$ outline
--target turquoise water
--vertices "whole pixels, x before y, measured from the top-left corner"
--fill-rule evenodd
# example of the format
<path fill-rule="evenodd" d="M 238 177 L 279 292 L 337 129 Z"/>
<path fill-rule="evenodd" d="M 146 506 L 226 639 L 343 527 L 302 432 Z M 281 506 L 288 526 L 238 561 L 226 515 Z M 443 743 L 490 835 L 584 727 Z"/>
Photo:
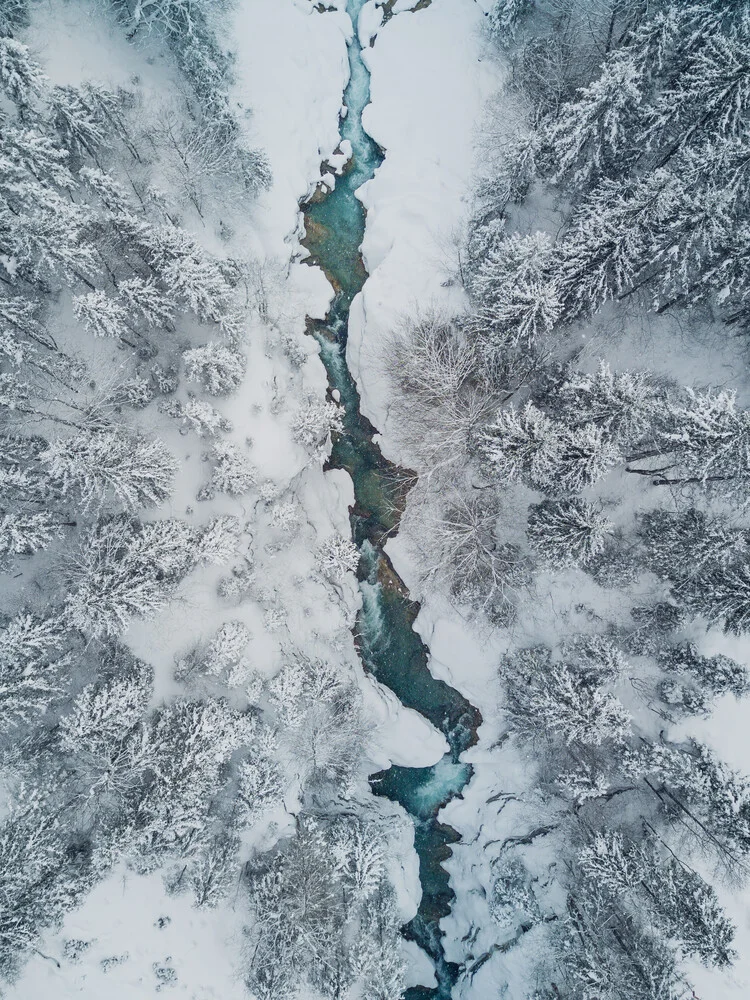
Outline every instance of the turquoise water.
<path fill-rule="evenodd" d="M 335 190 L 323 200 L 304 206 L 308 235 L 306 241 L 315 262 L 325 270 L 337 293 L 326 320 L 312 325 L 328 375 L 330 387 L 339 391 L 344 413 L 344 430 L 334 443 L 329 467 L 347 469 L 354 483 L 355 503 L 350 512 L 352 535 L 361 552 L 359 579 L 364 603 L 356 627 L 357 644 L 365 668 L 396 694 L 403 704 L 420 712 L 445 734 L 451 750 L 432 768 L 391 767 L 370 777 L 373 791 L 403 805 L 415 823 L 415 845 L 419 858 L 422 898 L 417 915 L 403 930 L 406 937 L 417 942 L 434 960 L 438 982 L 437 989 L 412 988 L 406 993 L 408 1000 L 430 997 L 449 1000 L 459 967 L 445 961 L 438 921 L 448 914 L 454 897 L 442 862 L 451 855 L 450 847 L 459 837 L 450 827 L 436 820 L 442 805 L 459 795 L 471 776 L 471 767 L 459 761 L 460 754 L 475 742 L 480 713 L 455 690 L 432 676 L 428 668 L 428 650 L 412 627 L 420 606 L 411 601 L 382 548 L 388 536 L 395 532 L 404 498 L 404 472 L 385 460 L 373 438 L 376 430 L 360 412 L 359 394 L 345 361 L 349 308 L 367 278 L 360 251 L 365 225 L 365 211 L 354 193 L 381 165 L 384 155 L 362 128 L 361 113 L 369 101 L 369 77 L 356 36 L 349 46 L 350 80 L 344 98 L 348 112 L 342 121 L 341 136 L 352 143 L 353 163 L 343 177 L 337 178 Z M 347 10 L 355 26 L 365 0 L 349 0 Z"/>

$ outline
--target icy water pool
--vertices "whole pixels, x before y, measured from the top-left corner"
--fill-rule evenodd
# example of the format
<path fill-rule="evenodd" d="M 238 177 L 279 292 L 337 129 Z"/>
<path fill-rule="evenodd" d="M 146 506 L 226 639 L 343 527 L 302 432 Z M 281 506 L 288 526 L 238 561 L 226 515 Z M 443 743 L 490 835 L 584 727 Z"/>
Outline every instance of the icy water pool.
<path fill-rule="evenodd" d="M 412 627 L 418 611 L 382 549 L 387 537 L 395 532 L 404 499 L 404 472 L 385 460 L 373 438 L 377 431 L 360 412 L 359 393 L 345 360 L 350 305 L 367 278 L 360 250 L 365 228 L 365 213 L 355 191 L 374 175 L 384 156 L 363 129 L 360 115 L 369 101 L 369 76 L 356 35 L 357 18 L 366 0 L 348 0 L 347 9 L 356 31 L 349 47 L 350 80 L 343 99 L 348 111 L 342 121 L 341 136 L 352 143 L 353 160 L 344 176 L 337 178 L 335 190 L 323 199 L 304 206 L 307 235 L 305 243 L 337 291 L 326 321 L 313 323 L 310 331 L 318 338 L 331 389 L 338 390 L 344 411 L 344 431 L 335 441 L 329 466 L 348 470 L 354 483 L 355 503 L 350 516 L 353 537 L 361 552 L 359 579 L 364 603 L 357 625 L 358 646 L 365 668 L 396 694 L 403 704 L 418 711 L 444 733 L 451 749 L 433 768 L 394 767 L 370 776 L 374 792 L 402 804 L 415 823 L 415 845 L 419 858 L 422 898 L 417 915 L 404 929 L 404 936 L 417 942 L 435 962 L 437 989 L 416 987 L 407 991 L 407 1000 L 449 1000 L 459 969 L 445 960 L 438 921 L 450 912 L 453 895 L 443 863 L 451 854 L 450 845 L 459 838 L 453 829 L 436 819 L 442 806 L 460 794 L 472 775 L 471 767 L 459 761 L 460 754 L 475 742 L 480 713 L 453 688 L 434 678 L 428 668 L 428 650 Z"/>

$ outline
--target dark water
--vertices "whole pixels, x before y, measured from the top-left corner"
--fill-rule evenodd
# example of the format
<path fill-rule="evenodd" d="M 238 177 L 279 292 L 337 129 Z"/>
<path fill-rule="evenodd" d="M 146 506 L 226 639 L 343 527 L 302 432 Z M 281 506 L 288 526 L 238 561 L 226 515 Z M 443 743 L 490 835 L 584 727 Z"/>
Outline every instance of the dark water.
<path fill-rule="evenodd" d="M 354 480 L 355 504 L 350 513 L 353 537 L 361 552 L 359 575 L 364 604 L 357 623 L 357 644 L 365 667 L 396 694 L 403 704 L 418 711 L 445 734 L 451 749 L 433 768 L 394 767 L 371 776 L 373 791 L 401 804 L 413 818 L 423 894 L 417 915 L 404 929 L 404 934 L 425 949 L 435 963 L 438 989 L 413 988 L 406 992 L 409 1000 L 430 997 L 448 1000 L 459 968 L 445 961 L 438 923 L 449 912 L 453 896 L 442 862 L 451 855 L 450 845 L 458 839 L 456 832 L 435 818 L 441 807 L 459 794 L 472 775 L 471 766 L 459 762 L 460 753 L 475 742 L 480 713 L 456 691 L 430 674 L 427 649 L 412 626 L 419 609 L 409 596 L 381 548 L 395 531 L 405 496 L 407 474 L 385 460 L 373 438 L 376 430 L 360 412 L 359 394 L 345 361 L 349 307 L 367 278 L 360 252 L 366 215 L 354 192 L 375 173 L 383 158 L 380 150 L 361 128 L 361 112 L 369 101 L 369 78 L 356 37 L 349 47 L 351 78 L 344 97 L 348 112 L 342 122 L 341 135 L 352 143 L 353 161 L 344 177 L 337 178 L 336 188 L 326 199 L 305 206 L 306 242 L 315 262 L 325 270 L 337 293 L 326 320 L 311 324 L 311 332 L 318 338 L 331 389 L 338 389 L 344 412 L 344 433 L 335 441 L 329 467 L 346 469 Z M 349 0 L 347 8 L 354 25 L 365 0 Z"/>

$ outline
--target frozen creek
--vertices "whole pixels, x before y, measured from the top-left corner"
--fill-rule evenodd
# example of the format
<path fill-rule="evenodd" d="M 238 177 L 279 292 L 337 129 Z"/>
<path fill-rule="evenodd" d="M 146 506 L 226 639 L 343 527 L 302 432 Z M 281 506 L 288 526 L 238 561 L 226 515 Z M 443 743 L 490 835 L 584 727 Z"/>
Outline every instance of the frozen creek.
<path fill-rule="evenodd" d="M 461 753 L 474 744 L 481 714 L 454 689 L 432 676 L 428 667 L 429 652 L 412 626 L 420 607 L 412 601 L 382 548 L 389 536 L 395 533 L 407 490 L 408 474 L 386 460 L 374 439 L 377 430 L 360 412 L 360 397 L 345 360 L 349 312 L 353 300 L 368 280 L 360 250 L 365 228 L 365 213 L 355 191 L 375 174 L 383 159 L 381 151 L 362 128 L 361 113 L 369 101 L 369 78 L 355 30 L 349 48 L 350 79 L 345 94 L 346 116 L 342 119 L 341 138 L 351 143 L 353 159 L 331 193 L 304 206 L 307 236 L 305 241 L 314 262 L 324 270 L 335 289 L 335 298 L 325 321 L 310 321 L 310 331 L 318 339 L 332 392 L 336 391 L 344 412 L 344 432 L 335 442 L 328 467 L 345 469 L 352 477 L 356 501 L 349 515 L 353 537 L 361 552 L 359 577 L 363 600 L 356 631 L 359 651 L 366 669 L 396 694 L 403 704 L 421 713 L 445 735 L 451 749 L 440 762 L 430 768 L 393 767 L 370 777 L 374 792 L 401 804 L 414 820 L 422 896 L 416 917 L 404 928 L 404 935 L 421 946 L 435 963 L 437 989 L 414 987 L 407 992 L 408 1000 L 431 996 L 448 1000 L 459 969 L 444 958 L 439 921 L 450 912 L 453 895 L 443 863 L 451 854 L 450 845 L 459 838 L 454 830 L 436 818 L 442 806 L 459 795 L 473 774 L 470 766 L 459 761 Z M 348 0 L 347 11 L 355 28 L 365 0 Z"/>

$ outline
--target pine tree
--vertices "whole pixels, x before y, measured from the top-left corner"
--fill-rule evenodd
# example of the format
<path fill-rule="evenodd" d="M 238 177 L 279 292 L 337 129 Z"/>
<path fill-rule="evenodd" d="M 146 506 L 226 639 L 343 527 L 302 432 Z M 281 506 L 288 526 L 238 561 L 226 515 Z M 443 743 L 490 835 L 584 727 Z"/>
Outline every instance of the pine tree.
<path fill-rule="evenodd" d="M 597 506 L 579 498 L 575 497 L 544 501 L 529 508 L 527 532 L 531 546 L 553 567 L 584 565 L 603 550 L 606 538 L 614 531 L 612 523 Z"/>
<path fill-rule="evenodd" d="M 84 508 L 101 506 L 110 501 L 130 511 L 143 507 L 158 505 L 170 496 L 173 478 L 176 472 L 175 461 L 161 441 L 111 430 L 78 433 L 74 437 L 54 439 L 40 455 L 40 461 L 48 468 L 51 475 L 60 482 L 63 495 L 78 496 Z"/>
<path fill-rule="evenodd" d="M 578 861 L 586 876 L 614 898 L 637 895 L 640 906 L 647 908 L 664 937 L 679 940 L 683 954 L 697 956 L 704 964 L 725 967 L 736 957 L 731 947 L 735 929 L 718 903 L 715 891 L 694 872 L 671 854 L 662 855 L 652 843 L 626 842 L 620 833 L 597 832 L 591 844 L 579 852 Z"/>
<path fill-rule="evenodd" d="M 97 337 L 126 339 L 131 331 L 128 320 L 128 311 L 122 304 L 102 291 L 96 291 L 73 297 L 73 308 L 76 318 L 83 323 L 86 328 Z"/>
<path fill-rule="evenodd" d="M 36 96 L 40 94 L 46 83 L 46 78 L 38 65 L 31 58 L 27 46 L 10 36 L 0 37 L 0 84 L 12 101 L 21 106 L 30 105 Z"/>
<path fill-rule="evenodd" d="M 494 421 L 480 432 L 477 443 L 481 457 L 494 478 L 523 479 L 536 486 L 543 488 L 554 480 L 560 457 L 562 445 L 557 427 L 542 411 L 529 402 L 520 411 L 512 406 L 498 411 Z"/>
<path fill-rule="evenodd" d="M 170 327 L 174 318 L 174 300 L 163 292 L 153 280 L 146 280 L 136 277 L 119 282 L 117 288 L 118 293 L 131 311 L 139 314 L 150 327 Z"/>
<path fill-rule="evenodd" d="M 689 593 L 689 603 L 697 612 L 703 614 L 711 624 L 722 624 L 725 632 L 741 635 L 750 630 L 750 565 L 746 562 L 739 562 L 728 566 L 717 565 L 700 574 L 693 580 Z"/>
<path fill-rule="evenodd" d="M 521 345 L 527 350 L 531 350 L 550 333 L 561 313 L 558 289 L 554 278 L 553 249 L 550 238 L 538 231 L 530 236 L 506 235 L 500 240 L 494 240 L 490 250 L 481 256 L 468 271 L 466 286 L 471 297 L 474 310 L 468 327 L 485 341 L 482 348 L 486 354 Z"/>
<path fill-rule="evenodd" d="M 550 650 L 540 647 L 523 650 L 504 661 L 501 675 L 508 688 L 508 709 L 521 732 L 527 735 L 539 730 L 553 740 L 558 739 L 569 745 L 597 746 L 610 741 L 622 741 L 630 732 L 630 718 L 622 704 L 604 688 L 609 678 L 606 672 L 594 671 L 589 662 L 583 670 L 573 662 L 553 661 Z"/>
<path fill-rule="evenodd" d="M 100 87 L 88 83 L 79 88 L 68 85 L 54 87 L 50 96 L 50 104 L 54 122 L 65 146 L 73 156 L 80 158 L 87 154 L 95 159 L 99 150 L 110 143 L 113 122 L 118 120 L 118 99 L 116 95 Z"/>
<path fill-rule="evenodd" d="M 487 14 L 487 26 L 491 37 L 502 47 L 509 47 L 515 39 L 519 24 L 530 12 L 533 7 L 533 0 L 496 0 Z"/>
<path fill-rule="evenodd" d="M 658 436 L 658 442 L 663 452 L 671 455 L 675 466 L 657 480 L 661 483 L 683 482 L 700 484 L 703 488 L 730 489 L 722 485 L 742 482 L 750 477 L 750 413 L 737 409 L 735 392 L 716 392 L 687 389 L 684 401 L 677 401 L 669 409 L 667 419 Z"/>
<path fill-rule="evenodd" d="M 642 544 L 643 557 L 647 565 L 658 575 L 673 582 L 678 590 L 682 590 L 691 579 L 717 565 L 728 566 L 747 557 L 748 539 L 745 531 L 732 525 L 725 517 L 717 514 L 710 515 L 695 506 L 679 512 L 657 509 L 640 515 L 637 522 L 637 532 Z"/>
<path fill-rule="evenodd" d="M 656 379 L 648 372 L 613 372 L 605 361 L 600 361 L 598 368 L 592 373 L 568 370 L 563 380 L 542 396 L 543 405 L 570 428 L 593 424 L 604 429 L 622 448 L 639 441 L 650 432 L 663 406 L 665 391 Z"/>
<path fill-rule="evenodd" d="M 60 819 L 52 816 L 42 798 L 32 789 L 22 789 L 18 802 L 0 826 L 0 905 L 4 914 L 0 932 L 0 970 L 6 979 L 16 978 L 24 953 L 32 948 L 43 929 L 59 923 L 66 912 L 79 904 L 90 884 L 89 860 L 84 852 L 76 853 L 71 847 L 69 833 L 62 829 Z"/>

